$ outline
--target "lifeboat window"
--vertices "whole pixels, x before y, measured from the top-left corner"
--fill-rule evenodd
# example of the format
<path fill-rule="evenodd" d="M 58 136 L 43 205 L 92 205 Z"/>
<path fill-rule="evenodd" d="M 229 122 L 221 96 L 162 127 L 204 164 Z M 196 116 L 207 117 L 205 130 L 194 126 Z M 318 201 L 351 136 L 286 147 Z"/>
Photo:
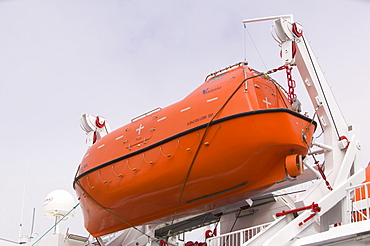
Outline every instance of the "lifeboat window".
<path fill-rule="evenodd" d="M 215 77 L 214 77 L 209 80 L 208 81 L 207 83 L 211 82 L 215 80 L 225 76 L 227 74 L 225 73 L 219 75 Z"/>

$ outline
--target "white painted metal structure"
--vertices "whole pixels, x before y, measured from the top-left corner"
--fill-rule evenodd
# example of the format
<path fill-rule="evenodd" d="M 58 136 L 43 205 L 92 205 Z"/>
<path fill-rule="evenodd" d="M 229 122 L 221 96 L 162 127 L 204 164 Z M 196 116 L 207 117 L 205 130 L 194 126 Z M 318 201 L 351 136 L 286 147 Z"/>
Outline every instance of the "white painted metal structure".
<path fill-rule="evenodd" d="M 369 213 L 370 201 L 368 197 L 368 184 L 361 184 L 365 179 L 365 165 L 361 163 L 360 156 L 361 148 L 359 138 L 359 131 L 356 125 L 348 125 L 344 119 L 320 67 L 309 45 L 301 26 L 294 22 L 292 14 L 244 21 L 245 24 L 261 21 L 274 21 L 274 28 L 276 35 L 276 40 L 281 44 L 283 65 L 297 66 L 315 111 L 315 119 L 319 120 L 323 133 L 321 139 L 315 139 L 311 151 L 312 156 L 319 156 L 325 163 L 325 172 L 327 182 L 309 161 L 305 160 L 306 172 L 313 172 L 317 178 L 299 187 L 295 187 L 296 191 L 305 190 L 298 195 L 288 190 L 274 192 L 273 200 L 256 207 L 248 198 L 248 204 L 253 204 L 250 208 L 237 212 L 231 212 L 221 217 L 218 228 L 218 236 L 208 238 L 206 242 L 208 246 L 286 245 L 370 245 L 370 226 Z M 156 225 L 147 225 L 122 231 L 96 240 L 92 242 L 83 237 L 55 232 L 53 236 L 42 240 L 36 245 L 65 246 L 94 245 L 117 246 L 142 246 L 159 245 L 158 240 L 154 240 Z M 88 145 L 91 144 L 94 132 L 103 137 L 109 130 L 102 132 L 103 119 L 85 114 L 82 124 L 83 128 L 88 132 Z M 318 209 L 311 209 L 276 217 L 276 212 L 309 206 L 317 203 Z M 185 242 L 175 237 L 168 240 L 168 245 L 185 246 Z M 0 240 L 0 246 L 6 246 L 19 244 Z M 356 190 L 363 189 L 364 197 L 357 197 Z M 236 223 L 230 228 L 230 223 L 233 219 Z M 34 245 L 30 242 L 22 245 Z M 329 183 L 333 190 L 328 189 Z"/>
<path fill-rule="evenodd" d="M 90 114 L 87 113 L 82 115 L 81 120 L 81 125 L 80 123 L 81 128 L 85 131 L 87 136 L 86 141 L 86 143 L 89 149 L 97 140 L 98 140 L 106 135 L 110 132 L 111 132 L 111 129 L 109 125 L 106 121 L 104 117 L 100 116 L 94 116 Z"/>
<path fill-rule="evenodd" d="M 361 221 L 362 225 L 351 223 L 353 214 L 351 196 L 354 191 L 353 185 L 362 183 L 365 179 L 364 165 L 360 163 L 360 152 L 359 131 L 356 125 L 347 125 L 344 119 L 321 69 L 299 24 L 294 22 L 292 15 L 247 20 L 243 23 L 251 23 L 259 21 L 274 20 L 274 29 L 282 48 L 282 56 L 283 64 L 297 66 L 321 125 L 323 132 L 323 144 L 314 144 L 320 149 L 315 153 L 322 153 L 325 164 L 325 172 L 328 181 L 334 190 L 329 190 L 324 179 L 316 179 L 293 205 L 297 208 L 317 203 L 320 209 L 312 218 L 299 225 L 314 213 L 310 210 L 302 212 L 294 218 L 291 213 L 275 220 L 266 228 L 249 240 L 232 245 L 325 245 L 333 243 L 337 245 L 362 245 L 363 241 L 370 237 L 370 222 L 366 220 Z M 208 244 L 212 245 L 214 239 L 210 239 Z M 296 47 L 296 54 L 293 50 L 293 43 Z M 340 223 L 342 226 L 332 227 Z M 310 166 L 309 162 L 304 165 Z"/>

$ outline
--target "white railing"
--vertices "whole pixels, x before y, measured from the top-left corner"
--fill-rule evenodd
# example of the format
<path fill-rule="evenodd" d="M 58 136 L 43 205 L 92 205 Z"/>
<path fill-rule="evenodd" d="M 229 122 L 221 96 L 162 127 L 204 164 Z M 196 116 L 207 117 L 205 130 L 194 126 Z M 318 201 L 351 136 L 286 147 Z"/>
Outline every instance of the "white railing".
<path fill-rule="evenodd" d="M 207 239 L 207 246 L 240 246 L 242 245 L 260 232 L 265 230 L 267 226 L 271 224 L 272 223 L 267 223 L 256 226 L 244 229 L 238 231 L 232 232 L 218 236 Z"/>
<path fill-rule="evenodd" d="M 370 219 L 370 210 L 370 200 L 369 196 L 370 182 L 365 183 L 361 184 L 348 188 L 347 191 L 347 223 L 352 223 L 356 222 Z"/>

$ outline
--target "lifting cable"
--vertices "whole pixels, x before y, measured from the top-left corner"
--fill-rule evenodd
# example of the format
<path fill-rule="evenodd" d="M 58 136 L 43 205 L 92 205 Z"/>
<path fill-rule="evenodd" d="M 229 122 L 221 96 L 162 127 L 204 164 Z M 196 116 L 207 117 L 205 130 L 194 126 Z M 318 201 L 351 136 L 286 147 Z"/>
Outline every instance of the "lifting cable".
<path fill-rule="evenodd" d="M 234 221 L 229 231 L 229 233 L 232 232 L 236 224 L 237 220 L 238 220 L 241 213 L 243 209 L 242 207 L 241 207 L 238 212 Z M 225 240 L 223 244 L 223 246 L 228 245 L 229 245 L 228 242 L 229 244 L 228 240 L 229 242 L 230 235 L 228 235 Z"/>
<path fill-rule="evenodd" d="M 324 92 L 321 82 L 319 78 L 318 73 L 315 66 L 313 62 L 313 58 L 312 58 L 307 46 L 307 42 L 304 37 L 303 35 L 302 38 L 305 47 L 309 56 L 310 61 L 313 68 L 318 82 L 323 95 L 325 101 L 331 118 L 333 122 L 334 127 L 338 137 L 340 139 L 341 136 L 339 132 L 338 128 L 334 119 L 334 117 L 330 107 L 329 106 L 328 101 Z"/>
<path fill-rule="evenodd" d="M 324 168 L 325 162 L 323 164 L 319 165 L 319 161 L 316 158 L 312 153 L 310 146 L 309 146 L 305 137 L 303 137 L 303 141 L 306 145 L 310 153 L 314 160 L 315 165 L 316 165 L 318 170 L 321 175 L 323 180 L 324 180 L 328 190 L 332 191 L 333 189 L 326 177 L 326 176 L 324 172 Z M 323 105 L 321 104 L 316 107 L 315 112 L 310 123 L 309 124 L 306 128 L 305 132 L 302 134 L 305 136 L 311 126 L 313 125 L 314 119 L 317 115 L 318 108 Z M 321 128 L 323 129 L 323 128 L 320 121 L 319 120 Z"/>
<path fill-rule="evenodd" d="M 311 154 L 311 156 L 312 156 L 314 160 L 314 164 L 315 164 L 320 174 L 326 185 L 328 190 L 332 191 L 333 189 L 328 180 L 327 179 L 327 178 L 324 171 L 325 171 L 325 161 L 320 165 L 318 160 L 316 159 L 315 155 Z M 307 146 L 308 147 L 310 152 L 311 152 L 311 151 L 306 141 L 304 141 Z"/>
<path fill-rule="evenodd" d="M 244 43 L 245 60 L 246 62 L 247 51 L 247 47 L 246 34 L 247 32 L 249 36 L 253 45 L 256 50 L 259 57 L 262 63 L 266 70 L 267 70 L 267 67 L 259 51 L 259 50 L 256 45 L 253 38 L 248 29 L 246 24 L 244 24 L 244 41 L 245 45 Z"/>
<path fill-rule="evenodd" d="M 216 112 L 208 123 L 206 127 L 202 137 L 191 161 L 184 181 L 180 195 L 171 223 L 171 225 L 173 225 L 184 193 L 186 186 L 195 161 L 197 157 L 203 142 L 211 125 L 213 121 L 219 114 L 229 102 L 231 99 L 246 81 L 253 78 L 259 77 L 263 75 L 263 73 L 260 73 L 260 74 L 245 78 L 237 87 L 231 94 L 217 112 Z"/>

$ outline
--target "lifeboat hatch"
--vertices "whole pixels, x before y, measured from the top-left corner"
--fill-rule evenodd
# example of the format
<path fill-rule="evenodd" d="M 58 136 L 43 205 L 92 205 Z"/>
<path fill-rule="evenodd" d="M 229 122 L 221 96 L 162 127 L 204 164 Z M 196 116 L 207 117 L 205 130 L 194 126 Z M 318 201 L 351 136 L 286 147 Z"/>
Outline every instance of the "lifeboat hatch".
<path fill-rule="evenodd" d="M 274 108 L 278 107 L 277 88 L 272 84 L 268 81 L 257 80 L 254 83 L 258 104 L 261 109 L 265 109 Z"/>
<path fill-rule="evenodd" d="M 152 138 L 156 128 L 151 125 L 153 124 L 146 123 L 142 123 L 140 124 L 136 124 L 131 127 L 127 135 L 127 139 L 129 139 L 132 141 L 124 140 L 123 142 L 129 144 L 125 147 L 129 150 L 133 150 L 131 149 L 135 147 L 138 148 L 146 146 L 149 140 Z"/>

